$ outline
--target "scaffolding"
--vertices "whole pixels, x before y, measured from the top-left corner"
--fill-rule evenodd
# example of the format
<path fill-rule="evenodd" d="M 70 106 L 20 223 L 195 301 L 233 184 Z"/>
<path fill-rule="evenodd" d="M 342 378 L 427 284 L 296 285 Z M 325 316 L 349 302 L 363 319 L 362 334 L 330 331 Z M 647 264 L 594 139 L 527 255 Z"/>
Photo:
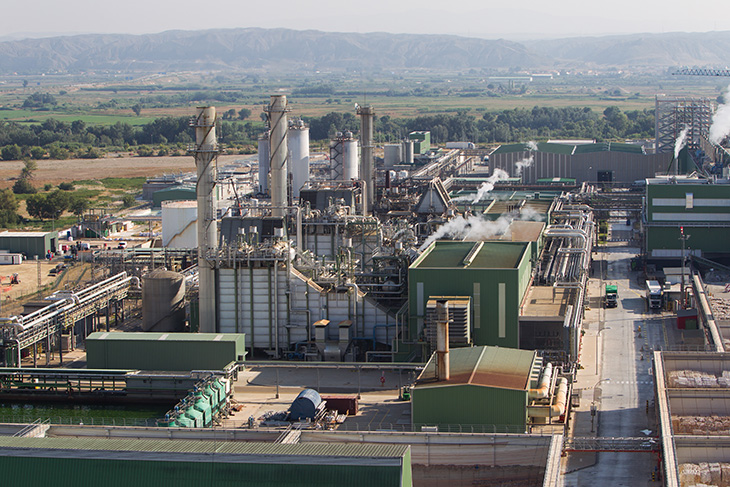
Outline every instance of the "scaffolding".
<path fill-rule="evenodd" d="M 662 153 L 673 152 L 675 148 L 675 142 L 685 128 L 688 129 L 686 146 L 693 151 L 701 148 L 702 140 L 708 138 L 714 106 L 710 98 L 697 98 L 656 96 L 656 113 L 656 153 Z"/>

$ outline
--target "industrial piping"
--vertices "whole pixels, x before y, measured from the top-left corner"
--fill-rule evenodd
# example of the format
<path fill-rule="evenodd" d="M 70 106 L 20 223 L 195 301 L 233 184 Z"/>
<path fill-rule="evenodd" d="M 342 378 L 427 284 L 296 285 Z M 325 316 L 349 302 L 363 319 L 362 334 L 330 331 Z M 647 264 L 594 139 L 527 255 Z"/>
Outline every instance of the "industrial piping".
<path fill-rule="evenodd" d="M 440 381 L 448 381 L 450 377 L 449 338 L 449 312 L 448 301 L 443 299 L 438 299 L 436 305 L 437 337 L 437 348 L 436 352 L 437 364 L 437 379 Z"/>
<path fill-rule="evenodd" d="M 567 400 L 568 383 L 567 379 L 562 377 L 558 379 L 556 386 L 556 392 L 551 405 L 542 405 L 528 406 L 527 411 L 529 417 L 536 417 L 549 418 L 559 416 L 564 414 L 566 408 Z"/>
<path fill-rule="evenodd" d="M 551 363 L 547 363 L 543 370 L 538 384 L 538 388 L 534 389 L 529 389 L 528 394 L 529 399 L 545 399 L 548 395 L 549 389 L 552 379 L 553 367 Z"/>

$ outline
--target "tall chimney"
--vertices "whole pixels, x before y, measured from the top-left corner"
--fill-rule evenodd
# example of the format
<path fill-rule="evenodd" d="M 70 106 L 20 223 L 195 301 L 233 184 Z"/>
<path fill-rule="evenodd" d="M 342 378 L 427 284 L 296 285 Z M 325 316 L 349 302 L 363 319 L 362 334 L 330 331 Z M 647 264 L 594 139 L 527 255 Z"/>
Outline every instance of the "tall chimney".
<path fill-rule="evenodd" d="M 448 381 L 450 377 L 449 344 L 449 313 L 448 300 L 442 299 L 438 299 L 436 305 L 437 342 L 437 348 L 436 353 L 437 357 L 437 379 L 440 381 Z"/>
<path fill-rule="evenodd" d="M 271 129 L 270 136 L 270 166 L 271 182 L 270 186 L 272 210 L 272 216 L 279 217 L 285 216 L 285 206 L 287 206 L 287 184 L 288 172 L 287 168 L 288 148 L 288 141 L 287 100 L 285 95 L 271 95 L 270 104 L 267 110 Z"/>
<path fill-rule="evenodd" d="M 373 138 L 373 124 L 375 112 L 372 106 L 368 105 L 364 106 L 358 106 L 357 113 L 361 118 L 361 132 L 360 136 L 361 148 L 361 161 L 360 178 L 365 182 L 365 187 L 363 190 L 363 214 L 367 216 L 371 214 L 374 200 L 375 190 L 375 176 L 373 152 L 374 145 Z"/>
<path fill-rule="evenodd" d="M 217 328 L 215 290 L 215 260 L 211 254 L 217 247 L 217 238 L 216 199 L 214 188 L 216 177 L 216 163 L 218 152 L 216 134 L 215 130 L 216 118 L 216 111 L 214 107 L 199 107 L 193 124 L 196 134 L 196 145 L 193 151 L 197 170 L 197 181 L 196 188 L 198 216 L 197 221 L 198 243 L 199 285 L 199 331 L 204 332 L 215 332 Z"/>

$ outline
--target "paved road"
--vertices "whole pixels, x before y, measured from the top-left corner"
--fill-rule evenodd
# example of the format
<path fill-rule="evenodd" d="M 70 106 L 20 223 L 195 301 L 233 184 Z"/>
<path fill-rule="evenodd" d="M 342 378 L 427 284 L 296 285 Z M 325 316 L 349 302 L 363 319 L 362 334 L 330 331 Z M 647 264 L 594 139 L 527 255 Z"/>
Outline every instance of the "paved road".
<path fill-rule="evenodd" d="M 651 430 L 650 436 L 655 435 L 653 415 L 648 415 L 646 411 L 647 401 L 653 402 L 653 385 L 650 368 L 650 349 L 663 348 L 666 339 L 665 320 L 656 314 L 647 314 L 643 290 L 638 281 L 638 273 L 630 271 L 630 261 L 638 252 L 637 248 L 625 246 L 607 248 L 598 258 L 604 260 L 604 282 L 617 283 L 619 291 L 619 304 L 617 308 L 604 310 L 602 323 L 598 323 L 598 341 L 600 364 L 593 395 L 599 412 L 596 420 L 598 437 L 637 437 L 646 436 L 645 430 Z M 603 452 L 598 454 L 595 465 L 564 475 L 563 482 L 566 487 L 581 486 L 625 486 L 652 485 L 651 473 L 656 465 L 656 454 L 646 453 L 623 453 Z M 585 415 L 582 421 L 591 421 Z"/>

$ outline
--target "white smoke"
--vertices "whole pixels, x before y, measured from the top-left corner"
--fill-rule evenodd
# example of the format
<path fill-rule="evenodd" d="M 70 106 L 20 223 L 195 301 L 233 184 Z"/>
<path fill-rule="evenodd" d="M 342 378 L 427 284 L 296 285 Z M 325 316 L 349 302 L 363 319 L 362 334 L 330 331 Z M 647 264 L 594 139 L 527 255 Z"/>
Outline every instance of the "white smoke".
<path fill-rule="evenodd" d="M 532 208 L 523 208 L 519 213 L 516 211 L 503 213 L 495 220 L 486 220 L 479 216 L 471 216 L 467 217 L 459 216 L 440 226 L 435 233 L 426 240 L 419 249 L 419 253 L 423 251 L 434 241 L 442 238 L 447 237 L 453 240 L 473 240 L 478 241 L 490 239 L 498 235 L 504 235 L 509 236 L 508 228 L 511 223 L 516 220 L 525 221 L 543 221 L 545 217 Z"/>
<path fill-rule="evenodd" d="M 685 126 L 675 141 L 674 152 L 674 158 L 677 159 L 681 150 L 685 147 L 690 127 Z"/>
<path fill-rule="evenodd" d="M 719 106 L 713 117 L 713 119 L 709 134 L 711 142 L 719 145 L 726 136 L 730 135 L 730 84 L 723 98 L 724 103 Z"/>
<path fill-rule="evenodd" d="M 530 151 L 538 151 L 538 146 L 536 142 L 532 141 L 528 141 L 526 144 Z"/>
<path fill-rule="evenodd" d="M 526 158 L 516 162 L 516 176 L 521 176 L 523 169 L 530 167 L 533 164 L 534 160 L 534 156 L 531 155 L 529 158 Z"/>
<path fill-rule="evenodd" d="M 452 199 L 454 201 L 467 201 L 471 200 L 471 204 L 475 204 L 484 199 L 486 199 L 487 194 L 493 190 L 496 182 L 500 180 L 508 179 L 509 175 L 507 172 L 499 168 L 495 168 L 493 174 L 485 181 L 479 187 L 475 196 L 463 196 Z"/>

